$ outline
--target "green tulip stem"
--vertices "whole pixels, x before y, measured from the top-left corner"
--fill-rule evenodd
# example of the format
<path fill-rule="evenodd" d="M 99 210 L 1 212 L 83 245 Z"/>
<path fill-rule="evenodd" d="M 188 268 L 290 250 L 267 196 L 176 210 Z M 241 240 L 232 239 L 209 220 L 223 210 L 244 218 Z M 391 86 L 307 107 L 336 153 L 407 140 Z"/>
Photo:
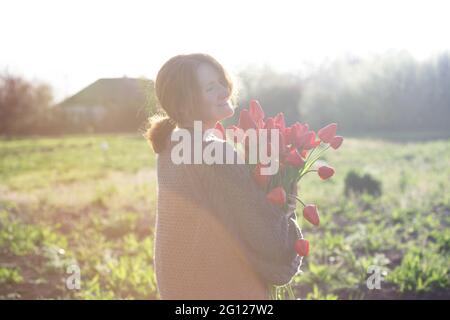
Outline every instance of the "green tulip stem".
<path fill-rule="evenodd" d="M 288 196 L 294 198 L 300 202 L 304 207 L 306 206 L 302 200 L 296 196 L 289 194 L 288 195 Z"/>

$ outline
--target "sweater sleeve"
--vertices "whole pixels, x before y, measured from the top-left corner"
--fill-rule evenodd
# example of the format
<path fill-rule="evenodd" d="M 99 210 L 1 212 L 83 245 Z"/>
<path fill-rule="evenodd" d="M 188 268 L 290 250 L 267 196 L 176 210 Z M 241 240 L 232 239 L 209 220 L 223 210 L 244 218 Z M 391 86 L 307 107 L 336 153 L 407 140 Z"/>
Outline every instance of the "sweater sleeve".
<path fill-rule="evenodd" d="M 301 234 L 296 224 L 296 213 L 286 214 L 281 207 L 273 204 L 267 200 L 264 191 L 254 182 L 246 165 L 242 164 L 204 164 L 196 165 L 192 164 L 184 166 L 193 180 L 192 188 L 198 188 L 196 193 L 199 203 L 208 207 L 210 212 L 218 217 L 240 241 L 249 260 L 261 277 L 268 283 L 282 285 L 288 283 L 297 272 L 301 261 L 294 248 L 295 241 L 300 238 Z M 213 142 L 223 144 L 224 152 L 230 147 L 236 158 L 237 154 L 232 146 L 224 142 Z"/>

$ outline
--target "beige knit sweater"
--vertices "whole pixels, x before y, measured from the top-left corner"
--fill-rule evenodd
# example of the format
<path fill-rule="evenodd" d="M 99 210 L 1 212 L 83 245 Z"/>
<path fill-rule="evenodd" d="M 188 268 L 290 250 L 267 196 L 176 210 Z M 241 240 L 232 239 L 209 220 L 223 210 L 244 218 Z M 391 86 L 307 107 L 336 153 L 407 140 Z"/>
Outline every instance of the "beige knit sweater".
<path fill-rule="evenodd" d="M 174 164 L 171 160 L 171 150 L 175 143 L 168 140 L 165 150 L 157 155 L 158 196 L 155 237 L 154 259 L 157 285 L 161 299 L 269 299 L 269 286 L 273 284 L 281 285 L 288 283 L 297 272 L 301 261 L 294 249 L 294 243 L 300 236 L 300 232 L 291 219 L 296 219 L 295 212 L 288 214 L 266 200 L 264 193 L 252 179 L 246 166 L 239 164 Z M 219 143 L 224 149 L 232 147 L 221 139 L 206 143 Z"/>

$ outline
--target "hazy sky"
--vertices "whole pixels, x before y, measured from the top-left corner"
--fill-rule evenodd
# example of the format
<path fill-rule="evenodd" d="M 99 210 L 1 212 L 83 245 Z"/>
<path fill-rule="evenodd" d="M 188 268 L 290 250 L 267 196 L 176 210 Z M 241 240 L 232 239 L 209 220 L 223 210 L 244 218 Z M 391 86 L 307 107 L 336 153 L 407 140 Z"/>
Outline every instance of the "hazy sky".
<path fill-rule="evenodd" d="M 181 53 L 203 52 L 211 54 L 234 73 L 248 63 L 269 63 L 282 71 L 295 71 L 306 63 L 317 64 L 324 60 L 349 53 L 361 56 L 376 53 L 382 53 L 392 49 L 406 49 L 419 59 L 423 59 L 434 53 L 449 49 L 449 40 L 450 21 L 444 1 L 380 1 L 322 1 L 318 0 L 302 1 L 254 1 L 242 0 L 206 1 L 194 0 L 180 1 L 162 0 L 158 1 L 110 0 L 106 1 L 0 0 L 0 69 L 7 68 L 28 78 L 47 81 L 54 87 L 57 100 L 74 93 L 99 78 L 128 76 L 133 77 L 145 76 L 154 79 L 158 70 L 167 59 Z"/>

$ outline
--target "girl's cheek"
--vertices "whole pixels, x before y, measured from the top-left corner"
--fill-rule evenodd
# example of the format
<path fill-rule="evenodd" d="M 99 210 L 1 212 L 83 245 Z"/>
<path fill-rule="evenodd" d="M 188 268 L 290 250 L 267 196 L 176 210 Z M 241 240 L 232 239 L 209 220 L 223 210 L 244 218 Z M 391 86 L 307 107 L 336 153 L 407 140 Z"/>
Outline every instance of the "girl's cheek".
<path fill-rule="evenodd" d="M 210 94 L 208 97 L 208 101 L 210 104 L 214 104 L 216 100 L 215 96 L 214 94 Z"/>

